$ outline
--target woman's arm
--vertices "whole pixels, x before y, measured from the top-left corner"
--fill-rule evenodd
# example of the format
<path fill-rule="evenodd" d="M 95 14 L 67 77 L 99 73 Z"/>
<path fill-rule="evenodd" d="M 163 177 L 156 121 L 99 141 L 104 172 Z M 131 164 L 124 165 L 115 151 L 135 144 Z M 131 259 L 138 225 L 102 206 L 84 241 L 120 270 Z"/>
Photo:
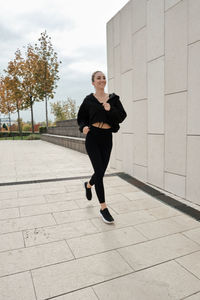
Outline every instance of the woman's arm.
<path fill-rule="evenodd" d="M 83 131 L 83 129 L 86 125 L 87 127 L 89 123 L 88 110 L 87 112 L 85 101 L 83 101 L 79 109 L 77 116 L 77 122 L 79 126 L 79 129 L 82 133 Z"/>
<path fill-rule="evenodd" d="M 127 114 L 120 100 L 119 101 L 119 96 L 116 97 L 115 105 L 111 105 L 110 103 L 110 110 L 108 111 L 106 111 L 109 118 L 113 120 L 111 121 L 116 121 L 118 123 L 122 123 L 127 116 Z"/>

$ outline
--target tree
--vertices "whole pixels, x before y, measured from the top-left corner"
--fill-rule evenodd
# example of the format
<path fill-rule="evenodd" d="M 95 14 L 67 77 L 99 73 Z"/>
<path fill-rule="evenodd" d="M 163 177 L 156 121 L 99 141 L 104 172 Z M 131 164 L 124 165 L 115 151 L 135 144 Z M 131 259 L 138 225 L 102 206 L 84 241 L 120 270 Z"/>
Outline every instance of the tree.
<path fill-rule="evenodd" d="M 18 115 L 18 129 L 20 133 L 21 136 L 22 134 L 22 128 L 20 122 L 20 110 L 24 108 L 24 96 L 22 87 L 23 77 L 23 67 L 24 61 L 21 54 L 20 50 L 18 49 L 15 53 L 15 58 L 14 60 L 9 62 L 8 65 L 7 70 L 4 70 L 9 78 L 9 82 L 10 82 L 9 86 L 13 104 L 14 106 L 15 104 Z"/>
<path fill-rule="evenodd" d="M 59 80 L 58 71 L 59 64 L 57 54 L 54 50 L 51 41 L 51 37 L 48 36 L 46 31 L 42 33 L 41 34 L 41 35 L 39 39 L 38 39 L 40 44 L 39 45 L 35 44 L 35 49 L 37 56 L 38 54 L 40 64 L 40 68 L 38 73 L 38 77 L 39 83 L 37 86 L 37 92 L 39 95 L 40 99 L 45 99 L 46 121 L 46 126 L 48 129 L 48 98 L 53 98 L 54 96 L 56 86 L 57 88 L 56 82 Z"/>
<path fill-rule="evenodd" d="M 28 43 L 27 49 L 25 54 L 26 58 L 23 65 L 22 64 L 23 83 L 22 83 L 25 102 L 25 107 L 27 108 L 31 107 L 31 115 L 32 131 L 34 134 L 34 127 L 33 110 L 33 106 L 35 101 L 40 101 L 42 100 L 40 96 L 39 94 L 38 96 L 38 87 L 40 84 L 39 79 L 40 67 L 40 63 L 38 55 L 35 52 L 33 47 L 29 44 Z"/>
<path fill-rule="evenodd" d="M 10 114 L 14 112 L 16 109 L 15 103 L 13 101 L 13 97 L 11 88 L 12 82 L 11 84 L 11 79 L 7 76 L 3 77 L 2 75 L 0 78 L 0 112 L 4 114 L 8 114 L 9 116 L 9 125 L 11 129 L 11 119 Z"/>
<path fill-rule="evenodd" d="M 56 121 L 58 121 L 72 119 L 76 118 L 77 115 L 76 110 L 76 105 L 75 100 L 73 100 L 69 97 L 66 99 L 68 100 L 63 102 L 59 101 L 50 104 L 51 106 L 51 111 L 54 115 L 56 119 Z"/>

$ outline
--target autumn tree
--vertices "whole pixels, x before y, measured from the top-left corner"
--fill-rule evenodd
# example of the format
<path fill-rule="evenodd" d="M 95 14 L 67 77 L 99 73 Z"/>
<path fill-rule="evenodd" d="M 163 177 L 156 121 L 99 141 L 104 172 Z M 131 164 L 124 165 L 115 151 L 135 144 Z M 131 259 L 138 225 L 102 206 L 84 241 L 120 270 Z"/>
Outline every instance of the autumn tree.
<path fill-rule="evenodd" d="M 38 78 L 39 83 L 37 86 L 37 92 L 39 96 L 41 99 L 45 99 L 46 121 L 46 126 L 48 129 L 48 98 L 53 98 L 54 96 L 55 90 L 57 86 L 56 83 L 59 80 L 58 71 L 59 64 L 57 54 L 54 50 L 53 47 L 51 40 L 51 37 L 48 36 L 46 31 L 44 32 L 43 32 L 38 40 L 39 41 L 39 45 L 35 44 L 35 51 L 39 58 L 40 68 L 39 67 Z"/>
<path fill-rule="evenodd" d="M 34 132 L 34 123 L 33 110 L 33 106 L 36 101 L 42 101 L 42 97 L 38 94 L 39 85 L 41 84 L 40 81 L 40 62 L 39 57 L 36 53 L 33 47 L 29 43 L 25 54 L 26 56 L 24 63 L 22 66 L 23 81 L 22 85 L 23 87 L 23 91 L 25 102 L 25 107 L 31 109 L 31 114 L 32 132 Z"/>
<path fill-rule="evenodd" d="M 50 104 L 51 106 L 51 112 L 54 114 L 56 121 L 60 121 L 65 120 L 72 119 L 76 118 L 77 115 L 76 110 L 76 104 L 75 100 L 72 100 L 69 96 L 66 101 L 63 102 L 59 101 Z"/>
<path fill-rule="evenodd" d="M 9 79 L 9 86 L 10 100 L 15 107 L 18 115 L 18 128 L 21 136 L 22 132 L 22 128 L 20 122 L 20 110 L 21 110 L 26 107 L 25 106 L 24 100 L 23 85 L 22 87 L 23 79 L 23 67 L 24 61 L 21 54 L 20 50 L 15 51 L 15 57 L 13 61 L 11 60 L 8 64 L 8 66 L 6 70 L 4 70 L 7 75 Z"/>
<path fill-rule="evenodd" d="M 2 75 L 0 78 L 0 112 L 3 114 L 8 114 L 9 116 L 9 124 L 11 129 L 11 118 L 10 114 L 16 111 L 16 106 L 14 102 L 13 103 L 13 98 L 11 86 L 12 84 L 11 79 L 7 76 L 3 77 Z"/>

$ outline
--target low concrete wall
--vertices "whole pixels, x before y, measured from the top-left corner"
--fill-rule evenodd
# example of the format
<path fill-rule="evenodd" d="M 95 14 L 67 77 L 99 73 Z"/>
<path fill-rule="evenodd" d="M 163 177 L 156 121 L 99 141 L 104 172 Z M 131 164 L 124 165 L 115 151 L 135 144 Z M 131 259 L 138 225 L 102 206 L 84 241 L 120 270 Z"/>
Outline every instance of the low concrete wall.
<path fill-rule="evenodd" d="M 49 134 L 60 135 L 65 136 L 78 137 L 84 138 L 85 136 L 84 134 L 80 132 L 78 127 L 77 120 L 78 119 L 72 119 L 70 120 L 60 121 L 56 122 L 56 127 L 49 127 L 47 133 Z"/>
<path fill-rule="evenodd" d="M 85 135 L 79 131 L 78 125 L 77 123 L 77 119 L 72 119 L 70 120 L 60 121 L 56 122 L 56 126 L 54 127 L 49 127 L 47 133 L 48 134 L 42 134 L 41 137 L 42 140 L 49 142 L 69 148 L 83 153 L 87 153 L 85 147 Z"/>
<path fill-rule="evenodd" d="M 86 154 L 87 153 L 85 147 L 85 138 L 81 138 L 65 136 L 49 134 L 42 134 L 41 137 L 42 140 L 49 142 L 66 147 Z"/>

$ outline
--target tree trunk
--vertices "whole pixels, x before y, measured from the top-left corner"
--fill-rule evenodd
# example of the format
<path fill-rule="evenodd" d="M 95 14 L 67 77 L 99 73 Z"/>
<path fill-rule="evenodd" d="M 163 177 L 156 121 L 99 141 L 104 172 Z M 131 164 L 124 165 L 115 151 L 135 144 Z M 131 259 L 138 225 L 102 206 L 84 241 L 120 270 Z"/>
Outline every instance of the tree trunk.
<path fill-rule="evenodd" d="M 31 117 L 32 129 L 32 133 L 34 133 L 34 126 L 33 113 L 33 106 L 32 95 L 31 97 L 31 102 L 30 100 L 31 108 Z"/>
<path fill-rule="evenodd" d="M 46 127 L 48 130 L 48 102 L 47 93 L 45 96 L 45 101 L 46 115 Z"/>
<path fill-rule="evenodd" d="M 10 126 L 9 130 L 10 128 L 9 132 L 10 130 L 9 135 L 12 136 L 12 131 L 11 124 L 11 120 L 10 111 L 9 113 L 9 126 Z"/>
<path fill-rule="evenodd" d="M 18 120 L 18 130 L 21 137 L 22 135 L 22 130 L 20 122 L 20 114 L 18 106 L 17 106 Z"/>

